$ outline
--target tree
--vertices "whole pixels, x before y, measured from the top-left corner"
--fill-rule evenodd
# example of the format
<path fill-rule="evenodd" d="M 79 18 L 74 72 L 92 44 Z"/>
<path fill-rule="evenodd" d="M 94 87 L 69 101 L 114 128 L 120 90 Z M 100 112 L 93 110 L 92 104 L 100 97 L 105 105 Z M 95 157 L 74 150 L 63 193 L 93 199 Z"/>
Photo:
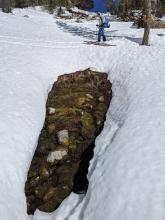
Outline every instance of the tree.
<path fill-rule="evenodd" d="M 125 18 L 126 18 L 127 14 L 127 0 L 123 0 L 122 14 L 122 17 Z"/>
<path fill-rule="evenodd" d="M 143 11 L 144 15 L 143 13 L 145 23 L 144 34 L 143 38 L 142 45 L 149 45 L 149 41 L 150 29 L 151 11 L 151 0 L 144 0 L 144 9 Z M 122 1 L 123 5 L 123 11 L 122 15 L 125 16 L 127 4 L 128 4 L 128 0 L 120 0 L 120 4 Z M 165 0 L 160 0 L 164 2 Z"/>
<path fill-rule="evenodd" d="M 119 10 L 118 8 L 119 12 L 119 13 L 123 19 L 126 18 L 128 6 L 128 0 L 120 0 L 119 3 Z"/>
<path fill-rule="evenodd" d="M 1 1 L 2 11 L 6 13 L 10 13 L 12 10 L 11 4 L 11 0 L 3 0 Z"/>
<path fill-rule="evenodd" d="M 156 12 L 156 16 L 160 17 L 161 18 L 165 12 L 165 0 L 158 0 L 157 5 Z"/>
<path fill-rule="evenodd" d="M 106 0 L 106 10 L 110 12 L 112 13 L 110 14 L 117 14 L 118 12 L 117 13 L 117 8 L 116 8 L 114 0 Z"/>
<path fill-rule="evenodd" d="M 43 6 L 47 9 L 48 9 L 50 13 L 53 13 L 55 8 L 64 6 L 65 7 L 69 8 L 73 6 L 77 6 L 81 8 L 82 9 L 88 10 L 92 8 L 93 8 L 93 0 L 0 0 L 0 6 L 4 12 L 11 12 L 12 8 L 13 7 L 22 8 L 32 6 L 36 6 L 38 5 Z"/>
<path fill-rule="evenodd" d="M 143 14 L 144 18 L 144 34 L 143 38 L 142 45 L 149 45 L 149 42 L 150 28 L 151 12 L 151 0 L 144 0 L 144 16 Z"/>

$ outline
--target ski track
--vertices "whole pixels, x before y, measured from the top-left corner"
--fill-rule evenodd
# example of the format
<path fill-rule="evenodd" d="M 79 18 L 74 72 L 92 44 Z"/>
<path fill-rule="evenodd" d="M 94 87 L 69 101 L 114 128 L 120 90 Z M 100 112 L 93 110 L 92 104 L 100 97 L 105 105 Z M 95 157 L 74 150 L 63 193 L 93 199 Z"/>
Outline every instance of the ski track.
<path fill-rule="evenodd" d="M 85 47 L 85 44 L 84 46 L 81 44 L 78 46 L 73 46 L 75 45 L 71 46 L 66 46 L 68 45 L 60 46 L 55 46 L 56 44 L 54 46 L 52 45 L 48 45 L 38 44 L 40 45 L 27 43 L 25 42 L 26 43 L 21 42 L 11 41 L 0 40 L 0 43 L 2 43 L 17 45 L 31 47 L 38 47 L 43 48 L 58 49 L 70 49 L 77 48 L 81 48 Z"/>
<path fill-rule="evenodd" d="M 41 43 L 56 44 L 80 44 L 83 42 L 79 41 L 81 42 L 73 42 L 75 41 L 71 42 L 68 42 L 66 43 L 66 41 L 60 42 L 62 41 L 57 42 L 59 41 L 54 42 L 56 41 L 45 41 L 37 39 L 33 40 L 35 39 L 24 38 L 11 36 L 0 35 L 0 39 L 1 37 L 3 41 L 4 40 L 7 39 L 5 38 L 13 40 L 17 40 L 28 43 L 28 42 L 33 43 L 31 42 L 35 43 L 39 43 L 37 42 Z"/>

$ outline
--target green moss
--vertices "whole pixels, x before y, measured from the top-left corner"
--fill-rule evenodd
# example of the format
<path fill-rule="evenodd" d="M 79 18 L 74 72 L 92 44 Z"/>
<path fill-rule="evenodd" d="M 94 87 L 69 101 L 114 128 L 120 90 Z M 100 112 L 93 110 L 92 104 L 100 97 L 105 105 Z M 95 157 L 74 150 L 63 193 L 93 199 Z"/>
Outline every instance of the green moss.
<path fill-rule="evenodd" d="M 34 177 L 38 175 L 38 173 L 36 169 L 30 169 L 28 173 L 28 178 L 30 178 Z"/>
<path fill-rule="evenodd" d="M 82 116 L 81 117 L 81 122 L 84 127 L 89 127 L 93 126 L 93 118 L 91 114 L 86 112 L 83 112 Z"/>
<path fill-rule="evenodd" d="M 67 119 L 75 117 L 79 117 L 81 114 L 81 110 L 77 108 L 57 108 L 56 111 L 57 112 L 53 115 L 48 116 L 47 118 L 47 122 L 51 122 L 55 121 L 53 122 L 60 120 L 62 121 L 63 119 L 65 122 L 67 116 Z"/>

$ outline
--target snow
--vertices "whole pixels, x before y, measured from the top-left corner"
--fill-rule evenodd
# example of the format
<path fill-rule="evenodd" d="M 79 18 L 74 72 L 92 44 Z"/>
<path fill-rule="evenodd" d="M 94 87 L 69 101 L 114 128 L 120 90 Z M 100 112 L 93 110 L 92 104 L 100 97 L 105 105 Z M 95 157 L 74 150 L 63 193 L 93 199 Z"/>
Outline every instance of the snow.
<path fill-rule="evenodd" d="M 152 46 L 146 47 L 138 45 L 142 39 L 143 30 L 130 28 L 133 23 L 111 22 L 111 28 L 107 32 L 109 43 L 117 46 L 107 47 L 91 46 L 83 44 L 84 40 L 95 39 L 96 35 L 95 21 L 91 22 L 77 23 L 66 21 L 58 22 L 51 16 L 39 9 L 26 9 L 14 10 L 13 15 L 0 12 L 0 98 L 1 102 L 0 109 L 0 152 L 1 158 L 0 163 L 1 167 L 0 174 L 0 219 L 9 220 L 126 220 L 165 220 L 165 214 L 164 204 L 165 200 L 165 138 L 164 134 L 165 128 L 165 76 L 164 72 L 165 66 L 164 58 L 165 52 L 165 36 L 159 36 L 156 34 L 165 34 L 165 30 L 152 30 L 150 42 Z M 28 169 L 35 150 L 39 134 L 44 122 L 47 95 L 58 75 L 84 69 L 89 67 L 102 71 L 107 72 L 113 85 L 113 96 L 103 131 L 96 141 L 95 155 L 91 162 L 88 176 L 89 180 L 89 188 L 86 195 L 77 195 L 73 193 L 67 198 L 55 212 L 48 214 L 37 211 L 34 216 L 26 216 L 26 200 L 24 192 L 24 188 Z M 28 14 L 29 18 L 23 16 Z"/>
<path fill-rule="evenodd" d="M 87 15 L 91 14 L 89 15 L 94 14 L 96 13 L 94 13 L 82 10 L 76 7 L 73 7 L 72 10 L 74 12 L 79 12 Z"/>
<path fill-rule="evenodd" d="M 165 17 L 164 15 L 161 19 L 161 20 L 165 21 Z"/>

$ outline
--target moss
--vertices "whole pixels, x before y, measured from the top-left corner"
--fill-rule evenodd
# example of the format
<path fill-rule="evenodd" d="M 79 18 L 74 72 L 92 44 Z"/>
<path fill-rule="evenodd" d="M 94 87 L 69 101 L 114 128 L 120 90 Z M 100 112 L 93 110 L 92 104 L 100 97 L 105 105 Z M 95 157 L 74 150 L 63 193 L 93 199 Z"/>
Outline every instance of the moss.
<path fill-rule="evenodd" d="M 69 148 L 69 149 L 72 153 L 76 152 L 77 146 L 76 144 L 70 144 L 68 148 Z"/>
<path fill-rule="evenodd" d="M 48 190 L 51 186 L 50 187 L 50 183 L 45 183 L 41 185 L 40 185 L 37 187 L 36 188 L 34 191 L 36 197 L 40 199 L 43 199 L 44 196 Z"/>
<path fill-rule="evenodd" d="M 84 127 L 92 127 L 93 125 L 93 118 L 91 114 L 86 112 L 83 112 L 81 118 L 81 122 Z"/>
<path fill-rule="evenodd" d="M 37 148 L 36 152 L 40 158 L 45 155 L 46 155 L 52 150 L 56 149 L 58 145 L 57 143 L 53 141 L 49 138 L 46 139 L 41 141 L 40 139 L 39 144 Z"/>
<path fill-rule="evenodd" d="M 92 98 L 92 94 L 90 97 L 85 94 L 87 93 L 83 92 L 79 93 L 81 92 L 77 92 L 73 93 L 64 95 L 55 96 L 50 100 L 49 101 L 47 104 L 49 106 L 56 106 L 56 108 L 61 107 L 81 107 L 81 105 L 88 102 L 92 102 L 92 103 L 95 101 L 90 98 L 91 96 Z M 84 100 L 84 103 L 81 103 L 80 100 Z"/>
<path fill-rule="evenodd" d="M 79 164 L 77 163 L 69 163 L 65 165 L 63 165 L 57 169 L 57 173 L 59 176 L 59 184 L 62 184 L 68 186 L 70 189 L 73 186 L 74 176 L 77 171 Z M 64 175 L 61 175 L 62 174 Z"/>
<path fill-rule="evenodd" d="M 34 177 L 38 175 L 38 173 L 36 169 L 30 169 L 28 173 L 28 178 L 30 178 Z"/>
<path fill-rule="evenodd" d="M 48 126 L 48 131 L 49 135 L 55 134 L 56 130 L 56 127 L 54 123 L 53 123 L 49 125 Z"/>
<path fill-rule="evenodd" d="M 43 180 L 48 178 L 49 176 L 49 172 L 47 166 L 46 168 L 46 164 L 43 164 L 40 169 L 39 171 L 40 179 L 42 179 Z"/>
<path fill-rule="evenodd" d="M 47 196 L 45 195 L 45 202 L 41 204 L 43 205 L 38 206 L 38 208 L 40 211 L 47 212 L 53 212 L 60 204 L 63 200 L 64 199 L 69 195 L 70 191 L 70 189 L 66 186 L 59 186 L 51 189 L 49 189 L 51 190 L 47 192 Z M 47 198 L 48 200 L 47 202 L 46 200 Z"/>
<path fill-rule="evenodd" d="M 45 194 L 43 198 L 44 203 L 45 202 L 48 201 L 53 197 L 55 197 L 58 191 L 58 188 L 54 187 L 50 187 L 46 193 Z"/>
<path fill-rule="evenodd" d="M 61 121 L 65 121 L 67 116 L 68 121 L 70 119 L 72 119 L 76 120 L 76 118 L 78 118 L 81 114 L 81 110 L 77 108 L 57 108 L 56 111 L 57 112 L 53 115 L 48 116 L 47 119 L 47 123 L 52 123 L 60 120 Z"/>

